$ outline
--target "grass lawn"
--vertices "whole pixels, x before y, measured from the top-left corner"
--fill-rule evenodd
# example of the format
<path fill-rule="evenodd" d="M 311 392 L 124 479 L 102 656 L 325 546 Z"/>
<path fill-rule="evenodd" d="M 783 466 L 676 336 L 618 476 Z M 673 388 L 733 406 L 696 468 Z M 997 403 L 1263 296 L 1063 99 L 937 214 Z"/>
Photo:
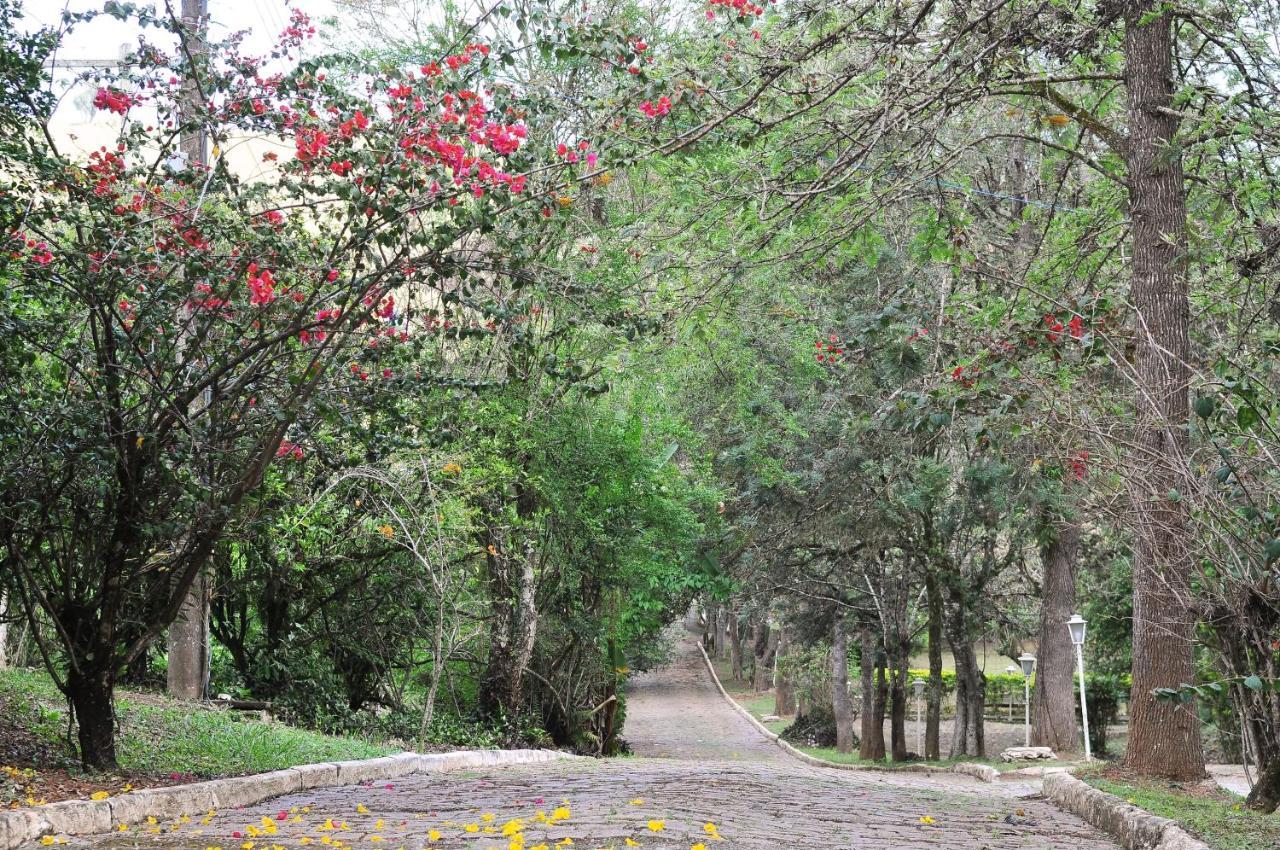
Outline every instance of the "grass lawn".
<path fill-rule="evenodd" d="M 1188 788 L 1167 782 L 1116 777 L 1100 773 L 1082 772 L 1080 778 L 1099 789 L 1117 796 L 1151 813 L 1174 820 L 1216 850 L 1257 850 L 1280 847 L 1280 815 L 1266 815 L 1245 809 L 1240 798 L 1226 791 L 1197 786 Z"/>
<path fill-rule="evenodd" d="M 773 691 L 756 692 L 752 690 L 749 682 L 739 682 L 732 679 L 732 667 L 728 660 L 713 658 L 712 665 L 726 692 L 737 702 L 744 707 L 758 720 L 774 714 L 775 703 Z M 795 718 L 788 716 L 775 721 L 762 722 L 764 726 L 774 733 L 780 733 L 790 725 Z"/>
<path fill-rule="evenodd" d="M 116 777 L 89 777 L 79 773 L 67 742 L 66 702 L 44 672 L 0 669 L 0 750 L 13 768 L 33 768 L 36 774 L 23 783 L 30 798 L 50 800 L 80 795 L 93 786 L 116 792 L 126 781 L 136 787 L 176 781 L 263 772 L 308 763 L 380 756 L 397 750 L 377 743 L 311 732 L 242 713 L 183 704 L 158 694 L 118 692 L 117 711 L 121 730 L 116 744 L 121 769 Z"/>

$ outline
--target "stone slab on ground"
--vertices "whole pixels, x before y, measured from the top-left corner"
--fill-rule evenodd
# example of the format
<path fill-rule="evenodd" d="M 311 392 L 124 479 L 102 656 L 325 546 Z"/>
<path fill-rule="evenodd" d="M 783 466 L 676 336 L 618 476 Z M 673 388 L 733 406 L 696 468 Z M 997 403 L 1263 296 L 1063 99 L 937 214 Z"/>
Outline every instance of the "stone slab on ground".
<path fill-rule="evenodd" d="M 1000 754 L 1001 760 L 1008 763 L 1018 760 L 1025 760 L 1032 761 L 1042 759 L 1054 761 L 1057 757 L 1051 747 L 1025 746 L 1017 746 L 1004 749 Z"/>

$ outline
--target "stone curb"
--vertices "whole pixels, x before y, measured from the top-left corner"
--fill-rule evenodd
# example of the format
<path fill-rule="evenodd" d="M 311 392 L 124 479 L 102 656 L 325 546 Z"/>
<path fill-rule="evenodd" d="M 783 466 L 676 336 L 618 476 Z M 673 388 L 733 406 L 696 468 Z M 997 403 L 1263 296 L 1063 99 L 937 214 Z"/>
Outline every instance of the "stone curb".
<path fill-rule="evenodd" d="M 987 783 L 993 783 L 999 781 L 1001 774 L 997 769 L 989 765 L 977 763 L 965 763 L 956 763 L 952 768 L 952 772 L 965 775 L 971 776 Z"/>
<path fill-rule="evenodd" d="M 838 763 L 818 758 L 803 752 L 770 730 L 745 708 L 730 696 L 720 681 L 708 656 L 700 641 L 696 641 L 707 669 L 716 688 L 728 704 L 751 724 L 755 729 L 790 755 L 808 764 L 830 769 L 870 772 L 898 772 L 943 773 L 947 770 L 925 764 L 909 764 L 891 768 L 872 765 Z M 999 772 L 987 765 L 963 764 L 954 765 L 951 772 L 968 774 L 988 782 L 992 782 L 999 778 Z M 995 777 L 987 780 L 981 774 L 960 768 L 971 768 L 977 771 L 990 771 Z"/>
<path fill-rule="evenodd" d="M 470 768 L 575 759 L 582 757 L 550 750 L 473 750 L 424 755 L 410 752 L 372 759 L 305 765 L 261 774 L 137 791 L 102 800 L 73 800 L 24 809 L 0 812 L 0 850 L 11 850 L 49 835 L 85 835 L 108 832 L 121 826 L 138 824 L 150 817 L 162 819 L 201 815 L 209 810 L 251 805 L 270 798 L 318 787 L 353 785 L 360 782 L 395 778 L 414 773 L 433 773 Z"/>
<path fill-rule="evenodd" d="M 1059 807 L 1078 816 L 1096 828 L 1114 837 L 1128 850 L 1210 850 L 1208 845 L 1196 839 L 1180 827 L 1175 821 L 1149 813 L 1114 796 L 1093 787 L 1066 772 L 1046 774 L 1043 779 L 1043 788 L 1045 796 Z"/>

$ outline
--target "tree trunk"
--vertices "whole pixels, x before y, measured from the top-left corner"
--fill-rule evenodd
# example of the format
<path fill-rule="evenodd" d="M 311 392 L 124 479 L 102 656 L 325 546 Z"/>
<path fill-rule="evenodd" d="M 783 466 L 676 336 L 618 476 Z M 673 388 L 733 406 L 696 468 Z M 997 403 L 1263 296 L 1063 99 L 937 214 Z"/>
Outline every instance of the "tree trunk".
<path fill-rule="evenodd" d="M 167 644 L 168 657 L 167 670 L 167 690 L 170 695 L 180 700 L 199 700 L 205 695 L 209 666 L 209 590 L 211 582 L 207 571 L 202 570 L 193 582 L 174 622 L 169 626 Z"/>
<path fill-rule="evenodd" d="M 67 696 L 71 703 L 76 716 L 81 763 L 86 770 L 102 771 L 117 769 L 117 762 L 114 739 L 113 676 L 109 670 L 70 672 L 67 677 Z"/>
<path fill-rule="evenodd" d="M 1125 154 L 1132 225 L 1132 275 L 1130 298 L 1135 308 L 1137 398 L 1134 459 L 1128 477 L 1136 509 L 1133 566 L 1133 657 L 1130 732 L 1124 765 L 1136 773 L 1190 781 L 1204 776 L 1204 763 L 1196 705 L 1156 699 L 1153 691 L 1195 681 L 1193 646 L 1195 620 L 1189 591 L 1191 568 L 1186 502 L 1177 496 L 1187 469 L 1189 295 L 1186 274 L 1186 208 L 1182 160 L 1175 141 L 1177 121 L 1173 107 L 1172 16 L 1156 0 L 1128 0 L 1124 6 L 1125 26 L 1124 46 L 1128 135 Z"/>
<path fill-rule="evenodd" d="M 878 760 L 884 757 L 883 724 L 877 723 L 875 710 L 876 696 L 875 672 L 877 651 L 872 631 L 865 627 L 860 630 L 861 653 L 860 666 L 861 690 L 861 735 L 860 758 L 864 760 Z"/>
<path fill-rule="evenodd" d="M 736 608 L 729 611 L 729 627 L 728 636 L 732 676 L 735 682 L 744 682 L 742 630 L 738 612 Z"/>
<path fill-rule="evenodd" d="M 0 591 L 0 669 L 7 667 L 7 650 L 9 625 L 8 618 L 9 611 L 8 596 L 4 592 Z"/>
<path fill-rule="evenodd" d="M 1264 763 L 1259 773 L 1256 783 L 1250 792 L 1246 800 L 1246 804 L 1249 808 L 1266 813 L 1275 812 L 1280 805 L 1280 757 L 1272 757 Z"/>
<path fill-rule="evenodd" d="M 726 637 L 728 626 L 726 609 L 722 606 L 717 606 L 715 620 L 714 646 L 715 656 L 722 659 L 727 657 Z"/>
<path fill-rule="evenodd" d="M 883 760 L 886 755 L 886 750 L 883 732 L 885 715 L 888 704 L 888 683 L 886 673 L 886 662 L 883 651 L 878 650 L 876 657 L 876 678 L 875 697 L 872 708 L 872 722 L 874 727 L 876 760 Z"/>
<path fill-rule="evenodd" d="M 936 575 L 932 569 L 927 569 L 925 576 L 928 614 L 927 631 L 929 666 L 930 675 L 927 691 L 925 746 L 924 758 L 928 760 L 940 760 L 940 728 L 943 691 L 942 666 L 942 639 L 943 601 Z"/>
<path fill-rule="evenodd" d="M 1075 566 L 1079 544 L 1079 528 L 1074 522 L 1069 521 L 1044 528 L 1046 536 L 1039 547 L 1043 571 L 1040 621 L 1034 689 L 1032 695 L 1032 744 L 1049 747 L 1056 753 L 1075 753 L 1082 747 L 1076 714 L 1074 650 L 1066 624 L 1075 609 Z"/>
<path fill-rule="evenodd" d="M 956 666 L 956 711 L 951 756 L 969 755 L 981 758 L 985 756 L 984 713 L 985 703 L 985 680 L 977 665 L 975 652 L 971 643 L 952 640 L 951 644 Z"/>
<path fill-rule="evenodd" d="M 853 745 L 853 726 L 852 707 L 848 689 L 848 676 L 847 635 L 843 615 L 837 613 L 833 626 L 831 656 L 831 700 L 837 738 L 837 750 L 841 753 L 851 753 Z"/>
<path fill-rule="evenodd" d="M 487 666 L 480 683 L 478 699 L 481 712 L 487 718 L 514 718 L 519 712 L 523 700 L 522 679 L 531 658 L 536 634 L 535 581 L 531 547 L 527 546 L 523 557 L 515 559 L 501 549 L 501 540 L 487 529 L 484 536 L 491 591 L 490 645 Z"/>
<path fill-rule="evenodd" d="M 437 605 L 436 620 L 433 632 L 432 651 L 432 667 L 429 676 L 429 685 L 424 701 L 423 714 L 420 726 L 419 743 L 420 749 L 425 745 L 434 714 L 434 704 L 445 665 L 444 652 L 444 606 L 442 601 Z"/>
<path fill-rule="evenodd" d="M 753 689 L 756 693 L 768 690 L 771 681 L 774 659 L 779 639 L 777 630 L 769 628 L 767 621 L 763 621 L 757 626 L 753 648 Z"/>
<path fill-rule="evenodd" d="M 891 704 L 891 748 L 893 762 L 907 761 L 908 752 L 905 728 L 908 696 L 907 681 L 909 658 L 909 642 L 905 645 L 900 642 L 895 645 L 891 658 L 890 692 Z"/>
<path fill-rule="evenodd" d="M 778 631 L 778 642 L 775 654 L 774 677 L 775 706 L 774 713 L 780 717 L 792 715 L 796 710 L 796 704 L 793 684 L 783 669 L 782 660 L 786 658 L 789 647 L 787 630 L 781 627 Z"/>

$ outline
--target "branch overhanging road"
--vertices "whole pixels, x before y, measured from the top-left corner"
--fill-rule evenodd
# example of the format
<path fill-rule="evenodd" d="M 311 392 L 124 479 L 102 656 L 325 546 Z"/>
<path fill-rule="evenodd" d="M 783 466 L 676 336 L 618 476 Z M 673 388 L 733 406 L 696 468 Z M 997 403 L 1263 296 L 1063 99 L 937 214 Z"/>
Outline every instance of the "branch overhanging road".
<path fill-rule="evenodd" d="M 173 848 L 181 850 L 399 850 L 460 847 L 469 850 L 537 850 L 641 847 L 770 850 L 781 848 L 946 848 L 1114 850 L 1118 846 L 1084 823 L 1041 799 L 1018 797 L 1028 786 L 985 784 L 959 776 L 835 770 L 807 765 L 784 753 L 724 702 L 711 681 L 692 638 L 680 643 L 669 667 L 635 677 L 628 695 L 626 733 L 637 757 L 595 760 L 587 759 L 404 777 L 390 782 L 307 791 L 182 825 L 158 824 L 73 842 L 97 848 Z"/>

